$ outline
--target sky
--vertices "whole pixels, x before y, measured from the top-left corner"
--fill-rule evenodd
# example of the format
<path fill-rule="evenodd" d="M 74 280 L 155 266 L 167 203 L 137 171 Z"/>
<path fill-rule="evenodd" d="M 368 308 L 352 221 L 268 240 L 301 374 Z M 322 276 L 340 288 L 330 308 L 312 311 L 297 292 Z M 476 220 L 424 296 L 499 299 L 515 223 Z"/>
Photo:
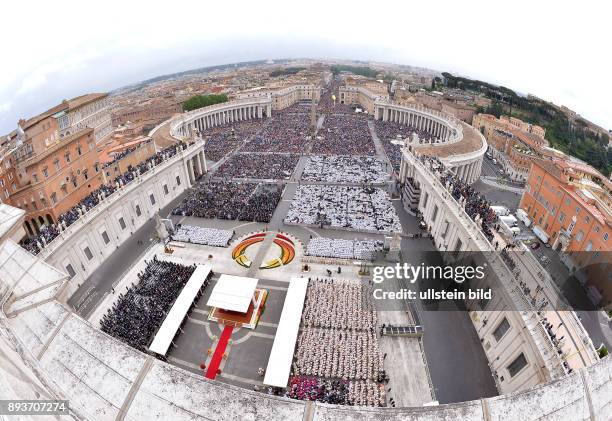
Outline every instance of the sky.
<path fill-rule="evenodd" d="M 608 129 L 612 129 L 612 86 L 608 79 L 612 69 L 610 56 L 612 3 L 604 1 L 573 2 L 540 0 L 486 1 L 398 1 L 375 2 L 315 0 L 289 1 L 128 1 L 124 0 L 39 2 L 21 0 L 3 3 L 0 30 L 2 64 L 0 68 L 0 136 L 14 130 L 19 119 L 31 117 L 66 99 L 89 92 L 108 91 L 155 76 L 212 65 L 262 59 L 307 57 L 370 60 L 426 67 L 503 85 L 522 93 L 530 93 L 560 105 L 566 105 L 586 118 Z"/>

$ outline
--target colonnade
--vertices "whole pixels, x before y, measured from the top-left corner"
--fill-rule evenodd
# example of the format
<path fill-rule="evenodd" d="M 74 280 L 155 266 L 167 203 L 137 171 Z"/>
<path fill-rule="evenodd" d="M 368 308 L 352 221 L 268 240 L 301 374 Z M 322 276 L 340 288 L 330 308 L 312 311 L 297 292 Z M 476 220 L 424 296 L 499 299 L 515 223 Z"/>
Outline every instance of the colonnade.
<path fill-rule="evenodd" d="M 399 109 L 387 107 L 377 107 L 375 118 L 387 122 L 393 122 L 417 128 L 417 129 L 425 131 L 444 142 L 450 140 L 452 132 L 449 128 L 447 124 L 431 116 L 415 112 L 408 109 Z"/>
<path fill-rule="evenodd" d="M 200 133 L 208 129 L 230 123 L 270 117 L 272 109 L 270 99 L 265 102 L 246 101 L 243 105 L 235 102 L 226 103 L 219 106 L 206 107 L 180 116 L 178 119 L 184 119 L 175 129 L 175 134 L 181 137 L 192 137 L 195 133 Z"/>
<path fill-rule="evenodd" d="M 207 166 L 205 156 L 203 150 L 199 150 L 195 155 L 186 159 L 185 163 L 189 179 L 190 185 L 194 184 L 197 178 L 198 178 L 207 172 Z"/>
<path fill-rule="evenodd" d="M 468 184 L 472 184 L 478 180 L 481 174 L 482 166 L 482 158 L 471 162 L 451 168 L 452 171 L 462 180 Z"/>

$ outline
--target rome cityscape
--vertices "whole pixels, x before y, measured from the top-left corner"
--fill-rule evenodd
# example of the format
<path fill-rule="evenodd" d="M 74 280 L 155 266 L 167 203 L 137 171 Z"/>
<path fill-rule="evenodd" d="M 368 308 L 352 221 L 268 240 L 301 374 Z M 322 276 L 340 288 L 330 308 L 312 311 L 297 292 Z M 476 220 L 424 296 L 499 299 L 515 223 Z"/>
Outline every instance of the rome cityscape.
<path fill-rule="evenodd" d="M 43 106 L 10 121 L 13 96 L 0 89 L 0 320 L 0 414 L 4 419 L 155 420 L 612 420 L 612 262 L 609 236 L 612 231 L 612 132 L 603 119 L 539 95 L 513 89 L 513 79 L 502 82 L 409 58 L 398 62 L 360 55 L 309 54 L 295 45 L 291 55 L 270 47 L 269 54 L 254 58 L 241 55 L 166 72 L 134 74 L 110 89 L 112 66 L 73 95 L 46 98 Z M 75 92 L 74 87 L 52 86 L 48 91 Z"/>

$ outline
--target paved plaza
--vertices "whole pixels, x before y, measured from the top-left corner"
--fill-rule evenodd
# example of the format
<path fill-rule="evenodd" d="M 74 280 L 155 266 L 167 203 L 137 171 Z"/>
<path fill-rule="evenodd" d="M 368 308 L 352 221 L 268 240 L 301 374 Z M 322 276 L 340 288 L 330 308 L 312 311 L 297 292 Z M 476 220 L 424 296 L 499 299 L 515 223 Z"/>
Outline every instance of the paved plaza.
<path fill-rule="evenodd" d="M 259 280 L 258 287 L 267 290 L 268 296 L 256 329 L 235 328 L 226 349 L 216 380 L 251 389 L 263 388 L 263 378 L 257 370 L 267 366 L 291 276 L 329 278 L 361 282 L 365 287 L 371 282 L 368 274 L 360 273 L 361 264 L 349 259 L 308 259 L 304 252 L 311 238 L 322 237 L 332 239 L 385 241 L 385 235 L 379 231 L 358 232 L 326 226 L 285 224 L 285 220 L 298 190 L 309 183 L 332 189 L 351 183 L 375 182 L 401 230 L 401 257 L 407 261 L 427 263 L 436 247 L 429 238 L 412 238 L 412 234 L 421 234 L 417 219 L 404 210 L 391 177 L 392 168 L 384 147 L 370 123 L 360 125 L 362 145 L 351 151 L 351 157 L 338 160 L 330 159 L 339 141 L 342 117 L 337 115 L 327 123 L 331 126 L 326 134 L 334 139 L 328 146 L 317 144 L 317 150 L 324 151 L 327 158 L 310 161 L 308 156 L 275 155 L 275 144 L 283 138 L 262 141 L 255 128 L 229 149 L 217 143 L 211 145 L 212 155 L 222 157 L 218 163 L 209 162 L 209 172 L 195 186 L 161 212 L 176 224 L 234 232 L 227 247 L 221 247 L 170 241 L 171 254 L 155 238 L 153 222 L 149 222 L 114 252 L 96 272 L 79 288 L 69 302 L 95 325 L 116 300 L 116 294 L 130 285 L 153 257 L 182 264 L 211 264 L 214 275 L 210 284 L 196 303 L 167 357 L 171 364 L 197 374 L 204 374 L 200 364 L 206 364 L 222 333 L 223 326 L 208 319 L 210 309 L 206 303 L 220 274 L 254 277 Z M 432 401 L 447 403 L 493 396 L 496 390 L 483 350 L 466 312 L 459 308 L 449 311 L 433 311 L 421 302 L 416 302 L 412 309 L 377 307 L 378 324 L 408 325 L 417 318 L 425 331 L 421 338 L 376 336 L 389 382 L 383 385 L 385 399 L 393 399 L 398 406 L 419 406 Z M 234 177 L 243 177 L 242 181 L 258 183 L 262 179 L 278 184 L 281 192 L 280 199 L 266 222 L 248 220 L 249 213 L 237 212 L 238 218 L 218 219 L 184 215 L 171 211 L 198 191 L 203 191 L 211 180 L 225 182 Z M 354 174 L 358 172 L 360 151 L 369 149 L 369 141 L 375 146 L 376 154 L 363 162 L 376 162 L 375 176 L 363 179 L 354 175 L 345 180 L 341 164 L 346 163 Z M 295 254 L 291 261 L 270 269 L 264 267 L 283 253 L 276 240 L 278 235 L 286 236 L 293 243 Z M 243 265 L 232 256 L 233 249 L 255 233 L 261 233 L 263 240 L 244 249 Z M 248 154 L 257 154 L 257 164 L 236 172 L 230 163 L 248 161 Z M 293 142 L 309 152 L 313 144 L 296 132 Z M 272 172 L 259 169 L 269 158 L 278 164 Z M 504 191 L 503 203 L 511 204 L 513 197 Z M 259 140 L 244 151 L 244 147 L 253 136 Z M 318 121 L 318 128 L 325 127 L 325 113 Z M 315 174 L 327 168 L 333 172 L 328 176 Z M 303 179 L 304 168 L 308 168 L 310 182 Z M 389 288 L 400 287 L 398 281 L 390 280 Z M 273 126 L 266 130 L 272 134 L 279 127 Z M 250 205 L 247 191 L 243 205 Z M 292 119 L 307 118 L 296 113 Z M 296 152 L 294 146 L 281 149 Z M 381 260 L 371 264 L 388 264 Z"/>

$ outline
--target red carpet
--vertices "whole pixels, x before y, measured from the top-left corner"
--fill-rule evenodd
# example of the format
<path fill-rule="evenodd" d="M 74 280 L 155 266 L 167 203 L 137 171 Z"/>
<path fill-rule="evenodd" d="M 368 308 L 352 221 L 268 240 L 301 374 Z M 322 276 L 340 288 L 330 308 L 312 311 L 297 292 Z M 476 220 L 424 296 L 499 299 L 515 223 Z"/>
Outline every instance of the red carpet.
<path fill-rule="evenodd" d="M 222 360 L 222 357 L 224 353 L 233 330 L 233 327 L 226 325 L 220 337 L 208 367 L 205 377 L 209 379 L 215 379 L 217 372 Z"/>

